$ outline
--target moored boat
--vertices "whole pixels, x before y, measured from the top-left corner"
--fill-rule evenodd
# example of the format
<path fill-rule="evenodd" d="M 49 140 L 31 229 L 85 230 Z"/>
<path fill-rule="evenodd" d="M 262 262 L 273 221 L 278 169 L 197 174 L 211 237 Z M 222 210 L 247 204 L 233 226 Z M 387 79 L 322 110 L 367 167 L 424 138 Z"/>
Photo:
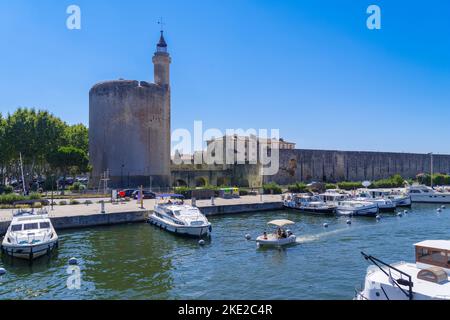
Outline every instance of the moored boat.
<path fill-rule="evenodd" d="M 33 260 L 42 256 L 51 254 L 49 253 L 58 246 L 58 237 L 56 232 L 45 208 L 35 209 L 34 208 L 26 209 L 21 209 L 14 210 L 12 220 L 3 239 L 1 247 L 2 252 L 14 258 Z M 17 202 L 13 205 L 29 205 L 33 206 L 36 202 L 42 203 L 42 201 L 25 201 Z"/>
<path fill-rule="evenodd" d="M 157 196 L 154 211 L 148 216 L 148 222 L 165 230 L 176 234 L 188 236 L 201 237 L 210 235 L 212 228 L 211 224 L 205 216 L 200 211 L 197 207 L 185 204 L 182 195 L 172 194 L 162 194 Z"/>
<path fill-rule="evenodd" d="M 386 263 L 377 258 L 366 254 L 362 252 L 363 257 L 374 264 L 367 269 L 363 290 L 356 290 L 355 300 L 450 300 L 450 265 L 448 257 L 450 256 L 450 241 L 446 240 L 427 240 L 415 244 L 416 263 L 399 262 L 391 264 Z"/>
<path fill-rule="evenodd" d="M 339 215 L 356 216 L 374 217 L 379 213 L 379 208 L 377 204 L 373 202 L 364 201 L 350 200 L 345 200 L 338 203 L 336 211 Z"/>
<path fill-rule="evenodd" d="M 408 193 L 411 198 L 412 202 L 427 203 L 450 203 L 450 192 L 439 192 L 427 186 L 421 185 L 416 186 L 411 186 L 407 188 Z"/>
<path fill-rule="evenodd" d="M 318 196 L 314 196 L 303 194 L 293 194 L 287 196 L 283 203 L 285 207 L 301 211 L 307 213 L 323 215 L 330 215 L 335 214 L 336 206 L 332 204 L 328 204 L 322 201 Z"/>

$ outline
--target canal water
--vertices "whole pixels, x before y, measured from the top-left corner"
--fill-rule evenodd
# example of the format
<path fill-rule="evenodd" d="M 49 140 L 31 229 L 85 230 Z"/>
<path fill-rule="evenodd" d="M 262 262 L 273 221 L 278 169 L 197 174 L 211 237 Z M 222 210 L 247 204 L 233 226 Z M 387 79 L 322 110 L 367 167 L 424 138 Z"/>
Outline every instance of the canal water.
<path fill-rule="evenodd" d="M 60 247 L 51 258 L 44 257 L 30 265 L 26 262 L 2 257 L 0 265 L 8 271 L 0 280 L 0 299 L 353 299 L 354 287 L 362 284 L 368 264 L 361 256 L 361 251 L 371 254 L 387 262 L 414 261 L 413 244 L 426 239 L 450 239 L 450 207 L 438 214 L 436 205 L 414 205 L 403 218 L 390 214 L 383 214 L 383 218 L 378 222 L 373 218 L 352 218 L 352 225 L 347 225 L 345 217 L 320 217 L 289 211 L 266 212 L 215 217 L 209 218 L 213 225 L 213 236 L 202 248 L 196 240 L 177 237 L 144 223 L 60 232 Z M 245 240 L 245 234 L 251 234 L 253 239 L 266 229 L 268 220 L 286 218 L 298 223 L 291 228 L 298 237 L 298 244 L 284 249 L 257 249 L 255 242 Z M 68 290 L 68 260 L 72 257 L 78 258 L 80 271 L 80 289 Z M 323 223 L 328 223 L 329 227 L 324 229 Z"/>

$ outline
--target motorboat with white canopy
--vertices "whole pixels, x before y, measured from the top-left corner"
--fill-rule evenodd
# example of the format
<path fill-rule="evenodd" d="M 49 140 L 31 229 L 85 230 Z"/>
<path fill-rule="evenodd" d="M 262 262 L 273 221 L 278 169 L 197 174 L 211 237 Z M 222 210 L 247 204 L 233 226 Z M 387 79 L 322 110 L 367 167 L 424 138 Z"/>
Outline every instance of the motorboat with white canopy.
<path fill-rule="evenodd" d="M 272 226 L 277 228 L 276 232 L 270 233 L 264 232 L 264 234 L 257 237 L 256 242 L 258 246 L 282 246 L 292 244 L 296 242 L 296 237 L 291 231 L 286 229 L 287 226 L 296 224 L 295 222 L 285 219 L 278 219 L 280 220 L 275 220 L 268 222 L 268 225 Z"/>
<path fill-rule="evenodd" d="M 156 202 L 153 213 L 149 214 L 148 222 L 165 230 L 176 234 L 190 236 L 199 237 L 208 236 L 211 232 L 212 229 L 211 224 L 206 217 L 202 214 L 198 208 L 184 203 L 184 196 L 177 194 L 161 194 L 156 196 Z"/>
<path fill-rule="evenodd" d="M 386 263 L 372 256 L 366 254 L 362 252 L 363 257 L 374 264 L 367 268 L 367 271 L 363 290 L 356 290 L 355 300 L 450 300 L 450 240 L 427 240 L 415 244 L 415 249 L 416 263 L 399 262 L 391 264 Z"/>
<path fill-rule="evenodd" d="M 14 203 L 14 207 L 21 206 L 32 206 L 29 209 L 21 208 L 13 210 L 13 217 L 10 225 L 3 239 L 1 247 L 2 252 L 12 257 L 31 260 L 35 259 L 44 255 L 49 255 L 51 251 L 58 246 L 58 238 L 51 221 L 48 216 L 48 211 L 44 208 L 32 208 L 36 203 L 45 204 L 45 202 L 40 200 L 32 200 L 30 201 L 20 201 Z"/>

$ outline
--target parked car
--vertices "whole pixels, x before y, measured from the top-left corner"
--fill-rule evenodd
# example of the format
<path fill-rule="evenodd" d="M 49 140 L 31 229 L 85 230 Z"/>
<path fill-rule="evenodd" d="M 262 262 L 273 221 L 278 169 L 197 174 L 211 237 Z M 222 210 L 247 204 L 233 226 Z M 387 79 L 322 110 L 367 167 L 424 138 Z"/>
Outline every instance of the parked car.
<path fill-rule="evenodd" d="M 133 197 L 133 193 L 137 190 L 135 189 L 123 189 L 125 190 L 120 190 L 118 193 L 119 197 L 122 198 L 131 198 Z"/>
<path fill-rule="evenodd" d="M 146 199 L 155 199 L 156 197 L 156 193 L 149 191 L 145 191 L 144 189 L 143 194 L 143 198 Z M 135 190 L 132 195 L 133 199 L 138 199 L 139 194 L 139 190 Z"/>

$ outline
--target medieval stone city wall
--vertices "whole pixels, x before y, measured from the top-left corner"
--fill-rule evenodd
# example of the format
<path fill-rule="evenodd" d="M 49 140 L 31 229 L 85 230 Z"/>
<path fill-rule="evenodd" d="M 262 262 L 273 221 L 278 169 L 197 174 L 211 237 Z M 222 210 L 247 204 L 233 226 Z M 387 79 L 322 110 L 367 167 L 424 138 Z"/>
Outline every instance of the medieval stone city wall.
<path fill-rule="evenodd" d="M 395 174 L 399 174 L 405 178 L 413 178 L 420 173 L 430 173 L 431 159 L 430 155 L 424 154 L 400 153 L 376 152 L 338 151 L 314 150 L 297 149 L 293 150 L 280 150 L 280 170 L 276 175 L 264 177 L 264 182 L 275 182 L 279 184 L 284 185 L 301 181 L 307 182 L 312 181 L 322 181 L 327 182 L 350 181 L 376 180 L 390 177 Z M 450 155 L 433 155 L 433 171 L 436 173 L 450 173 Z"/>

